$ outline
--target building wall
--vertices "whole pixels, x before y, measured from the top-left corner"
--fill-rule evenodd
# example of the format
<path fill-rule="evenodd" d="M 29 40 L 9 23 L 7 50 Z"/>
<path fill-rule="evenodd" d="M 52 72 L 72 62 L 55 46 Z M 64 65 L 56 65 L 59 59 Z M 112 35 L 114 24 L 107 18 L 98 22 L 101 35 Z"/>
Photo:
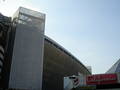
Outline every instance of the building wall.
<path fill-rule="evenodd" d="M 78 71 L 79 72 L 85 75 L 91 74 L 90 73 L 82 64 L 78 62 L 74 59 L 68 55 L 63 51 L 56 46 L 54 42 L 53 44 L 51 43 L 47 40 L 45 40 L 44 51 L 44 56 L 43 71 L 43 90 L 63 90 L 63 77 L 68 76 L 74 75 L 78 75 Z"/>

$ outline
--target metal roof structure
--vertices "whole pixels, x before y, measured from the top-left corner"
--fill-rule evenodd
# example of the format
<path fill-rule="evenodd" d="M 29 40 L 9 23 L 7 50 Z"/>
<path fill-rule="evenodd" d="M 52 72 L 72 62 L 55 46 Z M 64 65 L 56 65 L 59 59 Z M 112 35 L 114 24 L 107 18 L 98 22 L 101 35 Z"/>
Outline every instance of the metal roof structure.
<path fill-rule="evenodd" d="M 106 72 L 107 73 L 116 73 L 120 72 L 120 59 Z"/>

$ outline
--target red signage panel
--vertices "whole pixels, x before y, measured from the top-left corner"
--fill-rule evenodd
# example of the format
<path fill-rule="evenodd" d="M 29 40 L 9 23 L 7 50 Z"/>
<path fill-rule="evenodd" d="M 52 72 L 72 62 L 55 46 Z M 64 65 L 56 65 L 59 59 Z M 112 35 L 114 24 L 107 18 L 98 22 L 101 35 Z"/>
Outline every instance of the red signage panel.
<path fill-rule="evenodd" d="M 91 75 L 86 77 L 86 81 L 87 85 L 96 85 L 109 84 L 113 84 L 117 83 L 117 75 L 115 74 L 100 74 L 98 75 Z"/>

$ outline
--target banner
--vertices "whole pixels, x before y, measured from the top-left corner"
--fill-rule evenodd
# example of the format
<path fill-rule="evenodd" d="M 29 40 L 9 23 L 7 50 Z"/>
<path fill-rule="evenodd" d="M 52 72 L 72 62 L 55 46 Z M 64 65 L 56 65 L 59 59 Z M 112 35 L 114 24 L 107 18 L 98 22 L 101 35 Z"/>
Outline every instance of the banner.
<path fill-rule="evenodd" d="M 87 85 L 96 85 L 109 84 L 116 84 L 118 82 L 117 79 L 117 74 L 100 74 L 98 75 L 91 75 L 86 77 L 86 81 Z"/>

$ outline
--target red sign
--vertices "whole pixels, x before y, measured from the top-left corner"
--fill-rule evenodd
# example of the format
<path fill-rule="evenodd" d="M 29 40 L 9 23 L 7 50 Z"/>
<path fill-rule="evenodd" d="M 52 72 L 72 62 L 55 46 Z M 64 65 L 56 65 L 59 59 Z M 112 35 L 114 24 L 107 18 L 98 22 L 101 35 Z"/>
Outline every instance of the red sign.
<path fill-rule="evenodd" d="M 96 85 L 109 84 L 113 84 L 117 83 L 117 75 L 115 74 L 100 74 L 98 75 L 91 75 L 86 77 L 86 81 L 87 85 Z"/>

